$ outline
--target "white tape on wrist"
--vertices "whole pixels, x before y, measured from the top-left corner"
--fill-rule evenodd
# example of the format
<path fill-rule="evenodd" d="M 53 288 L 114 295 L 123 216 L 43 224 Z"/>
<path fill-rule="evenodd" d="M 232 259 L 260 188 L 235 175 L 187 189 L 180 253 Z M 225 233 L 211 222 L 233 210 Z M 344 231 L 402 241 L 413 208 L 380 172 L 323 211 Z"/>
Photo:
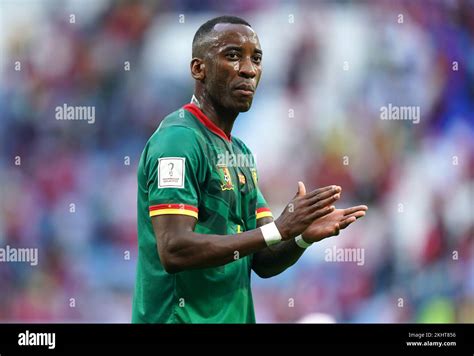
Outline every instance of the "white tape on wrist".
<path fill-rule="evenodd" d="M 267 224 L 260 227 L 262 233 L 266 243 L 268 247 L 269 246 L 279 243 L 282 239 L 281 235 L 279 231 L 274 222 L 271 223 Z"/>
<path fill-rule="evenodd" d="M 312 245 L 312 243 L 307 243 L 303 238 L 301 235 L 299 235 L 295 237 L 295 243 L 300 247 L 304 249 L 305 249 Z"/>

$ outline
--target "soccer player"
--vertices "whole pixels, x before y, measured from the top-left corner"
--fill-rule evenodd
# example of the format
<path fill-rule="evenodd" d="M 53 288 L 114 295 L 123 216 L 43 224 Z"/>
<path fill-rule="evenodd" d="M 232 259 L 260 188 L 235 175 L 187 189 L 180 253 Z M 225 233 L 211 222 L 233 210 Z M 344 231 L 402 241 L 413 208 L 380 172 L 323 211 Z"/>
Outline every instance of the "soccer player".
<path fill-rule="evenodd" d="M 213 19 L 200 26 L 194 37 L 192 47 L 191 74 L 195 81 L 195 89 L 191 103 L 167 116 L 146 144 L 138 168 L 138 242 L 139 246 L 136 285 L 134 294 L 132 322 L 141 323 L 254 323 L 255 319 L 250 280 L 251 270 L 261 277 L 266 278 L 277 275 L 295 263 L 310 244 L 338 233 L 359 218 L 365 215 L 366 206 L 358 206 L 346 209 L 335 209 L 333 204 L 340 198 L 341 188 L 337 186 L 327 186 L 307 193 L 303 182 L 298 182 L 298 192 L 278 218 L 274 219 L 258 186 L 258 175 L 253 159 L 246 160 L 247 164 L 229 164 L 222 157 L 253 157 L 251 152 L 241 140 L 231 135 L 233 124 L 239 113 L 249 111 L 262 71 L 262 52 L 257 35 L 248 23 L 240 18 L 224 16 Z"/>

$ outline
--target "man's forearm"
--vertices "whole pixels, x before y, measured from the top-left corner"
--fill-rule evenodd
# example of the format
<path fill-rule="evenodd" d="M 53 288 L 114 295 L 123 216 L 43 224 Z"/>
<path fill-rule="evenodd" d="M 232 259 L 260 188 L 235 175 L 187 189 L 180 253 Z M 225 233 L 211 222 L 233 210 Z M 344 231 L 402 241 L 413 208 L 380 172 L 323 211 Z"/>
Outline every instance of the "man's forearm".
<path fill-rule="evenodd" d="M 216 267 L 235 261 L 250 254 L 263 249 L 267 246 L 259 228 L 248 232 L 232 235 L 212 235 L 190 232 L 186 238 L 180 240 L 180 245 L 170 246 L 169 250 L 172 254 L 173 265 L 177 267 L 177 273 L 181 270 Z M 190 243 L 185 243 L 187 239 Z"/>
<path fill-rule="evenodd" d="M 253 259 L 252 268 L 261 278 L 268 278 L 277 275 L 296 263 L 303 253 L 304 249 L 300 247 L 295 243 L 294 239 L 289 239 L 291 240 L 284 241 L 274 246 L 268 247 L 255 253 Z M 257 227 L 259 227 L 272 222 L 273 218 L 263 218 L 258 221 Z"/>
<path fill-rule="evenodd" d="M 233 235 L 220 235 L 195 233 L 190 225 L 186 229 L 178 228 L 165 228 L 170 218 L 187 220 L 187 216 L 177 217 L 160 216 L 152 219 L 155 233 L 158 237 L 158 251 L 162 263 L 166 271 L 170 273 L 174 273 L 189 269 L 194 269 L 214 267 L 226 264 L 263 249 L 267 247 L 261 229 L 257 229 Z M 181 226 L 179 223 L 174 226 Z"/>

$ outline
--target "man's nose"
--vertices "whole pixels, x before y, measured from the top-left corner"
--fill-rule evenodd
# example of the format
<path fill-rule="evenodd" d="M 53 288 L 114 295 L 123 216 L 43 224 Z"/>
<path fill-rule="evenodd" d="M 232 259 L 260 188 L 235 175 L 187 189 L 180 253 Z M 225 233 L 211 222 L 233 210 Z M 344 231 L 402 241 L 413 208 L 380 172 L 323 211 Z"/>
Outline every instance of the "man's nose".
<path fill-rule="evenodd" d="M 248 78 L 254 78 L 257 74 L 257 70 L 256 66 L 252 61 L 250 58 L 243 58 L 240 62 L 239 75 Z"/>

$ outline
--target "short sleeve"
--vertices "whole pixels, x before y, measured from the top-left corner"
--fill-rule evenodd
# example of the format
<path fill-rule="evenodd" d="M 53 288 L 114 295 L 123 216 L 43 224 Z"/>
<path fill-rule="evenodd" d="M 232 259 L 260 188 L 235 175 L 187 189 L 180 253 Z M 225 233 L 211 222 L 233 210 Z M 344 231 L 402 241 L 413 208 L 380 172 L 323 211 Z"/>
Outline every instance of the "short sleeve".
<path fill-rule="evenodd" d="M 269 207 L 262 193 L 258 187 L 257 189 L 257 197 L 256 214 L 256 218 L 257 220 L 261 218 L 268 217 L 273 217 L 273 216 Z"/>
<path fill-rule="evenodd" d="M 205 166 L 198 135 L 194 130 L 183 126 L 171 126 L 158 131 L 150 140 L 146 160 L 146 168 L 149 210 L 150 217 L 159 215 L 170 214 L 186 215 L 198 218 L 198 209 L 201 192 L 201 186 L 205 176 Z"/>
<path fill-rule="evenodd" d="M 257 191 L 256 215 L 257 220 L 261 218 L 268 217 L 272 217 L 273 219 L 273 216 L 269 207 L 259 187 L 258 186 L 258 175 L 256 169 L 253 169 L 252 172 L 253 178 L 254 178 Z"/>

